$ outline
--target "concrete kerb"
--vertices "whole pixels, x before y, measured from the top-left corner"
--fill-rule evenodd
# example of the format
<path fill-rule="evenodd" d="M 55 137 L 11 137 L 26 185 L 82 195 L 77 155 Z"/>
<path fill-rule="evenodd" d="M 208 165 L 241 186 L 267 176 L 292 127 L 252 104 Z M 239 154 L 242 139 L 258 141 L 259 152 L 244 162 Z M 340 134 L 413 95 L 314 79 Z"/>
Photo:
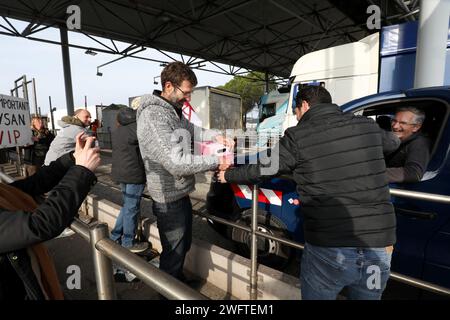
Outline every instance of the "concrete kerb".
<path fill-rule="evenodd" d="M 249 299 L 249 282 L 250 260 L 224 249 L 201 240 L 197 239 L 193 239 L 191 248 L 186 258 L 185 264 L 185 268 L 189 272 L 202 279 L 227 292 L 231 295 L 239 299 Z M 259 265 L 258 270 L 258 299 L 265 300 L 270 299 L 293 300 L 301 299 L 299 279 L 292 276 L 270 268 L 263 265 Z M 115 203 L 99 197 L 94 194 L 90 194 L 87 198 L 88 214 L 98 220 L 108 224 L 109 228 L 112 229 L 121 207 Z M 156 250 L 161 251 L 161 246 L 158 231 L 155 223 L 147 222 L 144 227 L 144 235 L 151 243 Z"/>

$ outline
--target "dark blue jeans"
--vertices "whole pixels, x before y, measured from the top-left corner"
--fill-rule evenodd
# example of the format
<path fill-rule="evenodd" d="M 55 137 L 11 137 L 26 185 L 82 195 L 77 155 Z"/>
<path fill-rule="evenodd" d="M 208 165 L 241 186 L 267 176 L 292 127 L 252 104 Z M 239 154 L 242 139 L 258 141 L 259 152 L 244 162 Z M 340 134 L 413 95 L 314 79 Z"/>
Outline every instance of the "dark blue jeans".
<path fill-rule="evenodd" d="M 120 242 L 123 246 L 128 248 L 132 246 L 136 234 L 137 220 L 140 210 L 141 197 L 145 187 L 145 184 L 125 184 L 121 183 L 120 185 L 122 190 L 123 200 L 123 205 L 121 209 L 114 228 L 111 232 L 111 239 Z"/>
<path fill-rule="evenodd" d="M 375 248 L 327 247 L 314 246 L 306 242 L 301 263 L 301 272 L 300 277 L 302 300 L 334 300 L 343 288 L 347 286 L 348 292 L 347 299 L 356 300 L 379 300 L 386 286 L 387 281 L 390 275 L 391 253 L 387 252 L 386 248 Z"/>
<path fill-rule="evenodd" d="M 153 213 L 157 218 L 157 222 L 162 248 L 160 259 L 160 269 L 179 279 L 183 279 L 183 268 L 185 257 L 191 246 L 192 234 L 192 207 L 189 195 L 179 200 L 168 203 L 163 203 L 153 202 Z"/>

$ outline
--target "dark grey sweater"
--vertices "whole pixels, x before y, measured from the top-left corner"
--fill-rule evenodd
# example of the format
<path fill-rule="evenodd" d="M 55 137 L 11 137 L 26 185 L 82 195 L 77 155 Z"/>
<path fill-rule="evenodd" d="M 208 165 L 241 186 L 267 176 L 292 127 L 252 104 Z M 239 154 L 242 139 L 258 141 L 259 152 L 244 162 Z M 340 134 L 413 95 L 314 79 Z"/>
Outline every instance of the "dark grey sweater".
<path fill-rule="evenodd" d="M 429 161 L 430 153 L 430 140 L 421 133 L 416 133 L 401 143 L 400 147 L 394 152 L 386 156 L 386 162 L 388 179 L 390 183 L 395 182 L 399 183 L 404 182 L 408 183 L 417 182 L 421 180 L 426 170 Z"/>
<path fill-rule="evenodd" d="M 140 105 L 137 111 L 137 133 L 139 146 L 144 163 L 147 179 L 147 188 L 152 199 L 157 202 L 166 203 L 178 200 L 195 190 L 195 178 L 193 174 L 216 169 L 220 160 L 215 156 L 196 156 L 191 153 L 191 138 L 198 140 L 203 133 L 200 127 L 195 129 L 193 124 L 189 123 L 184 117 L 178 115 L 173 105 L 157 95 L 145 95 L 141 97 Z"/>

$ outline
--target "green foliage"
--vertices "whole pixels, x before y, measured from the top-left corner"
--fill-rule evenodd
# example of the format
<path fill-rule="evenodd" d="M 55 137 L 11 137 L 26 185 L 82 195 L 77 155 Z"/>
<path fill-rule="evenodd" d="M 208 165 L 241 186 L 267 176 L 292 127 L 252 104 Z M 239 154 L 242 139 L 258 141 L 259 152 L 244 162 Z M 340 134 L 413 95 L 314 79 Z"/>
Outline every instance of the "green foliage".
<path fill-rule="evenodd" d="M 245 77 L 236 76 L 231 80 L 224 85 L 217 87 L 241 95 L 242 100 L 243 112 L 244 114 L 250 110 L 253 107 L 254 103 L 258 103 L 260 98 L 265 92 L 265 78 L 264 73 L 258 72 L 249 72 Z M 276 89 L 276 85 L 272 83 L 269 83 L 269 89 L 272 90 Z"/>

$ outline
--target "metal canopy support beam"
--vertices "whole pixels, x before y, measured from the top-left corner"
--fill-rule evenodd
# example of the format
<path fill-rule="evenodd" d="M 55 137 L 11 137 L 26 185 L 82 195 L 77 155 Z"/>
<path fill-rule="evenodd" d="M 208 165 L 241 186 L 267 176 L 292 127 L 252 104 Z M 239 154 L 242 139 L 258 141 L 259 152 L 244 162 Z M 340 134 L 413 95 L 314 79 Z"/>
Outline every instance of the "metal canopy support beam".
<path fill-rule="evenodd" d="M 43 25 L 45 26 L 40 25 L 36 25 L 31 29 L 31 33 L 29 34 L 34 34 L 42 31 L 55 26 L 55 24 L 52 24 L 48 25 Z"/>
<path fill-rule="evenodd" d="M 405 4 L 403 0 L 396 0 L 397 4 L 398 2 L 399 7 L 403 9 L 407 15 L 407 19 L 410 21 L 415 20 L 414 16 L 410 15 L 411 11 L 407 5 Z"/>
<path fill-rule="evenodd" d="M 256 0 L 245 0 L 247 1 L 242 1 L 242 2 L 227 8 L 223 5 L 220 6 L 218 11 L 212 14 L 205 17 L 202 17 L 198 22 L 200 23 L 212 18 L 225 14 L 231 11 L 233 11 L 244 6 L 246 6 L 255 1 Z"/>
<path fill-rule="evenodd" d="M 68 35 L 67 30 L 65 26 L 60 26 L 61 47 L 62 53 L 63 67 L 65 87 L 66 101 L 67 115 L 74 115 L 74 104 L 73 95 L 72 82 L 71 73 L 70 58 L 68 42 Z"/>
<path fill-rule="evenodd" d="M 420 9 L 419 25 L 417 43 L 417 47 L 414 88 L 436 86 L 442 86 L 444 81 L 446 57 L 446 51 L 448 34 L 450 7 L 450 0 L 421 0 Z"/>
<path fill-rule="evenodd" d="M 35 25 L 34 22 L 32 22 L 28 24 L 26 28 L 24 28 L 23 32 L 22 30 L 21 36 L 25 37 L 26 36 L 30 34 L 31 34 L 32 27 Z"/>
<path fill-rule="evenodd" d="M 323 31 L 323 29 L 319 26 L 313 23 L 309 20 L 303 17 L 282 5 L 278 2 L 273 0 L 270 0 L 271 3 L 287 13 L 293 16 L 294 17 L 318 30 Z"/>
<path fill-rule="evenodd" d="M 13 25 L 6 17 L 2 16 L 3 20 L 7 22 L 10 27 L 13 29 L 11 30 L 7 28 L 2 26 L 4 28 L 12 33 L 13 35 L 18 36 L 21 34 L 18 31 Z"/>
<path fill-rule="evenodd" d="M 171 61 L 166 61 L 137 56 L 126 54 L 128 52 L 137 48 L 136 44 L 131 44 L 130 46 L 118 53 L 117 52 L 103 49 L 77 45 L 68 43 L 67 46 L 78 49 L 87 50 L 89 49 L 98 52 L 110 54 L 119 54 L 123 56 L 148 61 L 155 62 L 161 64 L 166 64 Z M 236 70 L 233 74 L 223 69 L 220 71 L 211 70 L 200 67 L 195 69 L 213 73 L 229 75 L 233 76 L 236 75 L 245 74 L 251 71 L 248 67 L 245 71 L 238 73 Z M 60 45 L 63 43 L 61 42 L 27 36 L 23 38 L 30 40 L 42 42 L 51 44 Z M 19 36 L 20 38 L 20 33 L 14 33 L 14 31 L 6 28 L 0 24 L 0 27 L 3 27 L 9 31 L 8 33 L 0 31 L 0 35 L 13 36 Z M 157 50 L 163 54 L 169 57 L 172 62 L 177 60 L 170 56 L 161 50 Z M 209 60 L 201 59 L 201 62 L 195 62 L 195 64 L 200 63 L 208 62 L 217 67 L 217 65 L 215 65 Z M 197 57 L 193 57 L 191 58 L 200 59 Z M 237 69 L 241 70 L 242 68 Z"/>
<path fill-rule="evenodd" d="M 63 11 L 69 4 L 78 4 L 89 15 L 83 15 L 83 32 L 96 37 L 106 37 L 111 39 L 159 49 L 227 64 L 231 64 L 250 69 L 288 77 L 290 68 L 276 68 L 275 64 L 292 65 L 296 61 L 304 43 L 310 42 L 310 47 L 302 48 L 307 52 L 313 48 L 322 49 L 336 38 L 338 43 L 348 42 L 348 37 L 353 41 L 367 34 L 365 26 L 365 10 L 341 10 L 345 3 L 339 0 L 317 1 L 313 3 L 305 0 L 264 1 L 246 0 L 193 0 L 181 2 L 174 0 L 143 1 L 103 0 L 90 1 L 82 0 L 36 0 L 30 1 L 19 0 L 0 4 L 0 14 L 35 23 L 23 34 L 40 32 L 50 25 L 66 23 Z M 347 2 L 358 4 L 358 8 L 372 2 L 382 7 L 384 16 L 400 13 L 402 17 L 414 16 L 418 0 L 369 0 L 363 1 L 349 0 L 345 2 L 348 7 Z M 115 53 L 122 48 L 102 40 L 101 47 Z M 0 27 L 0 31 L 15 31 L 6 24 Z M 358 19 L 353 19 L 352 13 L 358 13 Z M 337 23 L 341 18 L 345 20 L 341 23 Z M 289 36 L 294 31 L 295 38 Z M 386 6 L 395 1 L 395 5 Z"/>
<path fill-rule="evenodd" d="M 272 51 L 273 41 L 269 43 L 271 46 L 270 50 L 264 50 L 268 43 L 264 43 L 252 42 L 251 44 L 258 51 L 254 53 L 247 57 L 242 57 L 241 54 L 246 55 L 248 54 L 239 47 L 245 43 L 248 47 L 248 41 L 246 36 L 244 43 L 242 40 L 226 41 L 222 41 L 226 43 L 219 44 L 223 47 L 224 51 L 218 57 L 218 54 L 213 46 L 217 44 L 217 39 L 207 46 L 201 45 L 201 48 L 205 48 L 205 52 L 200 56 L 204 59 L 211 60 L 215 60 L 222 63 L 232 63 L 239 64 L 239 62 L 246 62 L 240 66 L 249 69 L 254 69 L 251 64 L 251 60 L 256 56 L 261 53 L 261 49 L 271 60 L 282 60 L 284 64 L 294 63 L 296 60 L 286 60 L 285 55 L 277 52 L 277 48 L 273 48 L 275 52 Z M 268 31 L 275 35 L 276 39 L 275 43 L 286 42 L 290 39 L 285 36 L 283 32 L 270 28 L 271 24 L 275 26 L 280 23 L 287 19 L 283 19 L 278 22 L 272 23 L 267 25 L 261 24 L 261 25 L 256 21 L 250 21 L 253 23 L 257 24 L 259 27 L 254 29 L 256 33 L 263 29 Z M 135 40 L 142 45 L 147 45 L 152 47 L 159 44 L 158 43 L 151 41 L 156 37 L 154 36 L 143 41 Z M 226 59 L 222 59 L 222 54 L 225 58 L 229 56 L 228 52 L 232 51 L 236 51 L 235 48 L 238 47 L 239 49 L 238 53 L 240 53 L 238 57 L 234 57 L 229 61 Z M 187 25 L 192 25 L 194 32 L 201 31 L 197 28 L 198 24 L 195 20 L 191 20 L 185 19 L 191 23 Z M 182 53 L 192 56 L 198 54 L 196 51 L 189 50 Z M 165 46 L 160 48 L 168 51 L 177 50 L 176 48 L 172 47 Z M 295 43 L 293 43 L 293 51 L 298 47 L 298 39 L 295 39 Z M 288 67 L 286 70 L 283 70 L 283 74 L 288 75 L 290 71 Z M 296 18 L 291 18 L 287 20 L 295 21 Z M 146 8 L 145 13 L 149 14 L 148 13 L 148 7 L 144 7 Z M 226 39 L 228 37 L 222 36 L 222 39 Z M 217 7 L 213 10 L 217 12 Z M 202 16 L 206 16 L 209 14 L 201 15 Z M 323 39 L 327 38 L 322 35 Z M 157 37 L 161 37 L 160 33 Z M 118 3 L 114 2 L 115 4 L 119 5 Z M 30 36 L 26 38 L 31 39 Z M 152 10 L 156 12 L 156 9 Z M 333 28 L 333 32 L 336 28 Z M 179 45 L 176 46 L 178 49 Z M 237 16 L 241 16 L 240 14 Z M 249 32 L 245 32 L 245 34 Z M 287 46 L 286 44 L 283 46 Z M 212 47 L 210 48 L 210 44 Z"/>
<path fill-rule="evenodd" d="M 219 59 L 216 61 L 224 63 L 229 62 L 218 58 L 217 54 L 213 48 L 209 49 L 210 48 L 204 50 L 207 50 L 201 57 L 205 59 L 212 60 Z M 223 45 L 224 49 L 225 50 L 228 46 L 228 50 L 225 51 L 230 51 L 229 47 L 234 48 L 236 48 L 234 46 L 240 47 L 238 46 L 243 45 L 241 41 L 233 41 L 229 44 L 227 43 Z M 269 51 L 265 50 L 264 52 L 268 51 L 267 52 L 267 54 L 271 56 L 272 60 L 276 55 L 277 59 L 283 59 L 284 62 L 286 58 L 282 55 L 275 53 L 270 50 Z M 249 57 L 238 57 L 238 60 L 241 61 L 245 60 L 246 61 L 251 61 L 254 57 L 258 55 L 258 52 L 251 54 L 251 56 Z M 260 50 L 264 50 L 264 46 L 268 45 L 264 43 L 260 43 L 256 48 L 259 48 Z M 185 51 L 184 54 L 193 55 L 195 55 L 195 51 Z M 152 43 L 151 39 L 146 39 L 150 42 L 142 42 L 142 44 L 150 45 L 150 47 Z M 277 36 L 277 37 L 282 35 L 277 31 L 278 32 L 273 31 L 269 28 L 272 33 Z M 167 47 L 163 48 L 169 51 L 176 50 L 175 48 Z M 245 64 L 241 66 L 252 69 L 254 69 L 251 65 L 247 64 L 246 66 Z M 246 53 L 240 49 L 239 50 L 238 52 L 243 54 L 246 55 Z M 255 29 L 255 33 L 262 29 L 259 27 Z M 286 41 L 283 35 L 283 39 L 278 39 L 277 43 L 281 41 L 278 40 Z M 286 61 L 286 63 L 292 63 L 296 61 L 294 61 Z M 229 56 L 224 52 L 222 55 L 225 53 L 225 56 Z M 214 42 L 210 45 L 214 46 Z M 254 47 L 257 43 L 253 43 Z M 285 72 L 287 75 L 289 70 Z M 195 31 L 199 31 L 196 28 Z M 26 38 L 30 39 L 32 38 L 28 37 Z M 113 52 L 109 52 L 107 53 L 111 53 Z M 211 49 L 211 52 L 207 52 L 210 51 Z M 69 45 L 72 46 L 74 45 Z M 93 48 L 88 48 L 91 49 Z M 112 48 L 107 48 L 110 49 Z M 95 50 L 98 51 L 100 50 Z"/>
<path fill-rule="evenodd" d="M 272 42 L 267 46 L 270 50 L 272 52 L 285 48 L 294 47 L 298 46 L 299 42 L 298 37 L 293 37 L 288 39 L 280 41 Z M 315 45 L 317 45 L 317 41 L 321 41 L 329 39 L 337 36 L 324 35 L 324 33 L 315 33 L 308 36 L 315 35 L 319 36 L 315 38 L 303 39 L 302 43 L 307 46 L 310 51 L 314 51 L 314 47 L 308 43 L 316 42 Z M 226 58 L 234 55 L 240 53 L 247 54 L 247 52 L 252 51 L 259 50 L 258 52 L 259 54 L 265 49 L 263 45 L 259 47 L 252 47 L 247 50 L 243 50 L 240 48 L 237 50 L 232 51 L 232 50 L 220 56 L 220 58 Z M 361 33 L 361 30 L 355 30 L 340 34 L 340 37 L 345 36 L 351 37 L 350 43 L 358 40 L 350 34 L 355 33 Z M 278 55 L 279 58 L 285 58 L 284 56 Z M 241 43 L 237 43 L 237 44 L 233 49 L 238 45 Z M 335 32 L 337 28 L 333 28 Z M 295 63 L 296 59 L 292 62 Z M 234 42 L 231 39 L 230 42 Z M 242 58 L 239 60 L 242 61 Z"/>
<path fill-rule="evenodd" d="M 99 44 L 111 51 L 113 53 L 118 53 L 117 47 L 115 51 L 114 49 L 110 47 L 93 37 L 86 33 L 81 31 L 82 34 Z"/>

